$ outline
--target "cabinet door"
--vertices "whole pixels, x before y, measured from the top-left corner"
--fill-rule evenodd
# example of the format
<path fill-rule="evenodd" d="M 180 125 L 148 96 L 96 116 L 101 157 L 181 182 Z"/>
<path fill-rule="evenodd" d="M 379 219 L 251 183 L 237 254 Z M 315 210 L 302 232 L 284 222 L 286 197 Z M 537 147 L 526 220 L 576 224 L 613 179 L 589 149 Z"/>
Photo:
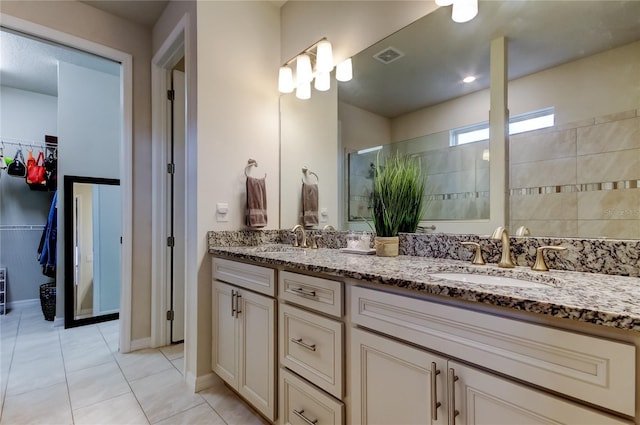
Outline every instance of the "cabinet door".
<path fill-rule="evenodd" d="M 275 420 L 275 375 L 276 371 L 275 350 L 275 300 L 271 298 L 240 289 L 237 302 L 238 307 L 239 335 L 239 384 L 237 388 L 238 392 L 257 409 L 271 420 Z"/>
<path fill-rule="evenodd" d="M 446 360 L 410 346 L 353 327 L 350 331 L 350 358 L 352 406 L 350 415 L 352 424 L 384 425 L 419 424 L 446 424 L 447 403 L 444 397 L 446 381 Z M 441 403 L 440 407 L 435 407 L 437 403 Z"/>
<path fill-rule="evenodd" d="M 544 425 L 551 424 L 577 424 L 584 425 L 627 424 L 629 423 L 583 406 L 522 385 L 517 384 L 496 376 L 449 360 L 447 373 L 450 387 L 452 385 L 455 392 L 455 399 L 450 398 L 451 408 L 450 416 L 455 416 L 454 411 L 459 411 L 454 420 L 448 423 L 455 425 L 473 424 L 502 425 L 519 424 L 523 425 L 536 424 Z M 454 383 L 453 375 L 458 378 Z"/>
<path fill-rule="evenodd" d="M 237 289 L 230 285 L 214 280 L 212 290 L 212 370 L 230 385 L 235 388 L 238 386 L 238 372 L 237 361 L 238 357 L 237 330 L 237 320 L 233 312 L 235 300 L 235 294 Z"/>

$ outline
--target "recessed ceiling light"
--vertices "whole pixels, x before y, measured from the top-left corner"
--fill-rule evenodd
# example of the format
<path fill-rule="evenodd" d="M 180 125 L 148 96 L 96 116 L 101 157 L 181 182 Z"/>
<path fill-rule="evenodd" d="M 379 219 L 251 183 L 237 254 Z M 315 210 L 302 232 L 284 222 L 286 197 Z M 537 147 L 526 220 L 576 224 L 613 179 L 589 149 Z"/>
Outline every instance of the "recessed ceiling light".
<path fill-rule="evenodd" d="M 474 76 L 468 76 L 461 80 L 465 83 L 470 83 L 475 81 L 476 79 L 476 77 Z"/>

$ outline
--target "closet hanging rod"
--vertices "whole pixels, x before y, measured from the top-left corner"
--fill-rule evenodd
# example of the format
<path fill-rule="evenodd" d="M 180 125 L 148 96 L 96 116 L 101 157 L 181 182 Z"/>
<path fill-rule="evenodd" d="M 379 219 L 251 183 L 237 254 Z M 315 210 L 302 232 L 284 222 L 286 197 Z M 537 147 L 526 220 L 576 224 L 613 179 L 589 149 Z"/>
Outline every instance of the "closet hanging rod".
<path fill-rule="evenodd" d="M 10 139 L 2 138 L 0 141 L 0 146 L 4 146 L 9 145 L 21 147 L 27 147 L 43 149 L 46 148 L 53 149 L 57 149 L 58 145 L 54 143 L 39 142 L 29 141 L 25 141 L 18 139 Z"/>

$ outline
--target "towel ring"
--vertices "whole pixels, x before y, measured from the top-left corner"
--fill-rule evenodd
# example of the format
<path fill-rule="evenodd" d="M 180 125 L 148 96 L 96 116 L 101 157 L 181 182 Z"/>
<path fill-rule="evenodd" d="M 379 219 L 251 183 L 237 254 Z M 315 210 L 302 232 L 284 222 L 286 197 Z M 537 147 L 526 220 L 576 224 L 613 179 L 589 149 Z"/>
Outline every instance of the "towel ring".
<path fill-rule="evenodd" d="M 245 168 L 244 173 L 246 177 L 249 177 L 248 173 L 248 169 L 249 169 L 252 167 L 258 167 L 258 165 L 257 161 L 253 159 L 249 159 Z M 264 178 L 266 178 L 266 172 Z"/>
<path fill-rule="evenodd" d="M 318 175 L 314 172 L 310 170 L 309 170 L 307 166 L 303 166 L 305 167 L 302 167 L 302 171 L 306 178 L 307 176 L 307 179 L 309 174 L 310 174 L 314 176 L 319 184 L 319 179 Z M 304 184 L 305 182 L 304 177 L 303 179 L 301 179 Z"/>

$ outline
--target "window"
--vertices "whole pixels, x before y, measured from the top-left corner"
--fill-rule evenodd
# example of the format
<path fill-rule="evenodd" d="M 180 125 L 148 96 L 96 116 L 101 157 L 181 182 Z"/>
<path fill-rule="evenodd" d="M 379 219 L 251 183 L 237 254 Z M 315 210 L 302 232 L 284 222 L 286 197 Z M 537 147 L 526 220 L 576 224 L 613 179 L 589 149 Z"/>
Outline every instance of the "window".
<path fill-rule="evenodd" d="M 554 108 L 551 107 L 540 110 L 517 115 L 510 118 L 509 123 L 509 134 L 512 135 L 554 126 L 555 119 Z M 476 142 L 489 140 L 489 121 L 481 123 L 450 130 L 450 146 L 454 146 Z"/>

